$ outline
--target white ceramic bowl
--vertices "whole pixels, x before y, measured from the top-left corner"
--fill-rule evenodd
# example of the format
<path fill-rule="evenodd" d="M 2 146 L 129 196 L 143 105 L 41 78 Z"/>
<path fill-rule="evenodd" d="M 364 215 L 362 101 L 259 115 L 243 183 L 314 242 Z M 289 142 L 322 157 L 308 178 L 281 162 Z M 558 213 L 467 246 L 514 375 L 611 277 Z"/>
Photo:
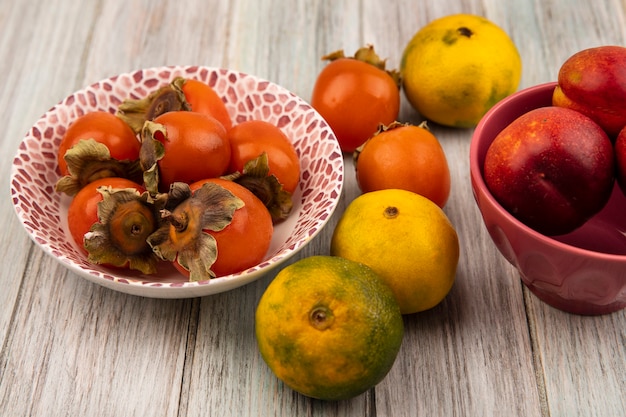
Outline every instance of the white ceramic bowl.
<path fill-rule="evenodd" d="M 230 70 L 197 66 L 178 66 L 150 68 L 122 74 L 100 81 L 70 95 L 48 111 L 33 125 L 19 146 L 11 171 L 10 192 L 17 216 L 34 242 L 63 265 L 87 280 L 124 293 L 159 298 L 182 298 L 204 296 L 233 289 L 254 281 L 298 252 L 324 227 L 335 209 L 342 191 L 344 170 L 342 153 L 333 132 L 325 121 L 308 103 L 282 87 L 254 76 Z M 294 193 L 294 206 L 289 218 L 276 226 L 269 250 L 263 262 L 240 273 L 205 281 L 189 282 L 171 266 L 167 265 L 155 275 L 143 275 L 130 270 L 110 269 L 89 263 L 85 255 L 74 243 L 69 232 L 66 216 L 70 198 L 54 191 L 54 187 L 59 177 L 57 170 L 57 153 L 59 144 L 68 125 L 83 113 L 99 110 L 114 112 L 122 101 L 128 98 L 141 98 L 171 81 L 178 76 L 200 80 L 207 83 L 223 98 L 234 124 L 250 119 L 261 119 L 278 125 L 292 141 L 300 158 L 301 176 L 299 187 Z"/>

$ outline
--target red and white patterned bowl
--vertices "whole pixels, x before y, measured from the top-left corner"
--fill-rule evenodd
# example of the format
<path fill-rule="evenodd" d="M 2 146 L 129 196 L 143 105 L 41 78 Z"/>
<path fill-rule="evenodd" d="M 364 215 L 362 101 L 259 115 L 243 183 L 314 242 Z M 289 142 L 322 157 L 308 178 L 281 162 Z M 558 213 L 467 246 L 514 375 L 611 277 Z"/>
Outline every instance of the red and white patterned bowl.
<path fill-rule="evenodd" d="M 294 255 L 317 235 L 330 218 L 336 207 L 343 187 L 343 159 L 341 150 L 331 129 L 325 121 L 308 103 L 282 87 L 254 76 L 230 70 L 197 66 L 171 66 L 145 69 L 112 77 L 93 84 L 69 96 L 48 111 L 34 124 L 21 143 L 14 159 L 11 173 L 10 192 L 17 216 L 34 242 L 63 265 L 87 280 L 124 293 L 159 298 L 180 298 L 204 296 L 236 288 L 256 280 Z M 260 119 L 276 124 L 293 142 L 301 162 L 301 178 L 299 187 L 294 193 L 293 211 L 287 220 L 277 225 L 266 258 L 262 263 L 239 273 L 206 281 L 189 282 L 172 267 L 166 266 L 155 275 L 144 275 L 131 271 L 105 268 L 89 263 L 85 255 L 74 243 L 68 229 L 66 214 L 70 198 L 54 191 L 59 176 L 57 169 L 57 152 L 62 137 L 69 124 L 78 117 L 88 112 L 99 110 L 114 112 L 122 101 L 128 98 L 141 98 L 171 81 L 178 76 L 200 80 L 209 84 L 223 98 L 234 124 L 250 119 Z"/>

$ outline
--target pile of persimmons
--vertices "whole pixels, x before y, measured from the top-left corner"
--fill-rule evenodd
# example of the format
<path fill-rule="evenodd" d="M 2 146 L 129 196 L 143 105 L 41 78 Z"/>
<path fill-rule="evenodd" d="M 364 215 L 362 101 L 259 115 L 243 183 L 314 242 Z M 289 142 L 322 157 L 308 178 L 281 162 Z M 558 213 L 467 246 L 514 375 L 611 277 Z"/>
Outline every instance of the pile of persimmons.
<path fill-rule="evenodd" d="M 271 242 L 274 225 L 288 217 L 292 208 L 292 195 L 298 184 L 300 175 L 299 158 L 291 141 L 276 125 L 260 120 L 249 120 L 233 126 L 224 102 L 208 84 L 194 79 L 178 78 L 142 99 L 128 99 L 121 103 L 115 114 L 104 111 L 87 112 L 69 125 L 59 146 L 58 167 L 61 177 L 56 185 L 56 190 L 72 197 L 68 210 L 68 225 L 74 241 L 87 253 L 89 261 L 101 265 L 136 270 L 146 274 L 156 273 L 161 262 L 170 262 L 190 280 L 205 280 L 238 272 L 258 264 L 265 256 Z"/>

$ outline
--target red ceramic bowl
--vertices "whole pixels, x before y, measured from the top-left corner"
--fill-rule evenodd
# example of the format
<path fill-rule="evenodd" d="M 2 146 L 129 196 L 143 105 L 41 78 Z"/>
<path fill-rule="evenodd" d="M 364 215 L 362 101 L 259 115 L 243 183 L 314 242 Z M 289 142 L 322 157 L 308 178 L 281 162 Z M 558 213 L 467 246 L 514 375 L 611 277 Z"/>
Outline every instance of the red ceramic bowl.
<path fill-rule="evenodd" d="M 574 232 L 556 237 L 547 237 L 524 225 L 499 205 L 486 186 L 483 176 L 484 159 L 488 148 L 499 132 L 519 116 L 533 109 L 551 105 L 551 95 L 557 83 L 552 82 L 525 89 L 501 101 L 486 114 L 475 129 L 470 146 L 470 170 L 473 193 L 487 229 L 496 246 L 505 258 L 519 270 L 523 282 L 536 296 L 551 306 L 570 313 L 589 315 L 607 314 L 626 307 L 626 198 L 617 184 L 608 203 L 603 210 Z"/>

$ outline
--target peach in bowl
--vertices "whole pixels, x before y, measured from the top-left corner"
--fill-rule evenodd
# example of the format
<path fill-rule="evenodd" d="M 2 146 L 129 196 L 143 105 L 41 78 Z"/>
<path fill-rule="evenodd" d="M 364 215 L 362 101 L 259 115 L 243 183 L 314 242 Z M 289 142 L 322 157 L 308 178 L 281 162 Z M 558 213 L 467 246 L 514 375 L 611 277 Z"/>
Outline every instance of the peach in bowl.
<path fill-rule="evenodd" d="M 626 198 L 616 182 L 609 191 L 606 202 L 599 211 L 574 229 L 560 234 L 543 234 L 520 220 L 502 205 L 490 190 L 485 179 L 485 160 L 489 147 L 500 132 L 521 116 L 536 109 L 551 106 L 556 82 L 551 82 L 521 90 L 498 103 L 482 119 L 475 130 L 470 146 L 470 175 L 474 196 L 489 234 L 501 254 L 519 271 L 522 281 L 537 297 L 551 306 L 566 312 L 584 315 L 606 314 L 626 308 L 626 215 Z"/>

